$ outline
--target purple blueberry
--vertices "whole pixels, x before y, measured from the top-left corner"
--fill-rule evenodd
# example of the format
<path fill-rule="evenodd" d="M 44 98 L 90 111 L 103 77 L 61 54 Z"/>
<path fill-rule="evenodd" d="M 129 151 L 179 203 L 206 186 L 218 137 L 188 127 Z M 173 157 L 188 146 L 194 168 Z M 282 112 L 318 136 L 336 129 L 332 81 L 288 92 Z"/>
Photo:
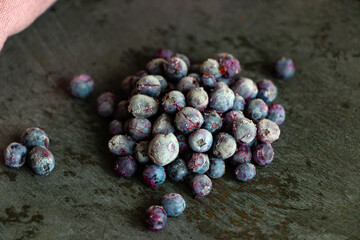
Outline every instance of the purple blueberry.
<path fill-rule="evenodd" d="M 166 175 L 164 167 L 157 165 L 147 165 L 144 170 L 143 173 L 143 181 L 145 184 L 146 185 L 152 188 L 154 188 L 159 186 L 165 181 L 166 177 Z"/>
<path fill-rule="evenodd" d="M 89 74 L 80 74 L 72 79 L 70 83 L 70 90 L 72 95 L 79 98 L 84 98 L 86 97 L 93 91 L 94 87 L 94 81 Z"/>
<path fill-rule="evenodd" d="M 4 153 L 5 165 L 12 168 L 19 168 L 23 166 L 26 160 L 27 154 L 27 148 L 21 144 L 19 143 L 13 142 L 7 147 Z"/>
<path fill-rule="evenodd" d="M 209 106 L 210 108 L 215 110 L 219 113 L 223 113 L 231 109 L 232 109 L 234 102 L 235 97 L 234 93 L 225 83 L 221 82 L 219 82 L 218 84 L 217 82 L 217 87 L 212 91 L 210 95 Z"/>
<path fill-rule="evenodd" d="M 125 157 L 120 157 L 116 160 L 114 169 L 117 175 L 121 176 L 119 177 L 127 178 L 131 177 L 136 171 L 137 170 L 137 166 L 135 160 L 132 156 L 123 156 Z"/>
<path fill-rule="evenodd" d="M 189 149 L 188 141 L 186 136 L 183 134 L 181 134 L 177 133 L 176 136 L 179 143 L 179 153 L 183 153 L 185 151 Z"/>
<path fill-rule="evenodd" d="M 171 51 L 173 50 L 167 49 L 160 49 L 154 53 L 154 56 L 157 58 L 162 58 L 167 59 L 173 56 L 175 54 Z"/>
<path fill-rule="evenodd" d="M 187 75 L 188 69 L 186 64 L 181 58 L 177 57 L 171 57 L 171 58 L 167 60 L 164 64 L 164 72 L 167 77 L 175 82 L 179 81 L 179 80 Z"/>
<path fill-rule="evenodd" d="M 117 99 L 116 95 L 114 93 L 108 92 L 106 92 L 102 94 L 97 98 L 97 110 L 98 114 L 102 117 L 109 117 L 113 114 L 115 107 Z"/>
<path fill-rule="evenodd" d="M 209 194 L 212 188 L 212 182 L 210 178 L 207 175 L 203 174 L 196 174 L 190 181 L 190 185 L 192 189 L 192 191 L 195 196 L 195 198 L 199 197 L 203 197 Z"/>
<path fill-rule="evenodd" d="M 250 143 L 255 138 L 257 133 L 257 129 L 254 123 L 250 120 L 246 118 L 242 118 L 235 121 L 234 120 L 233 127 L 233 133 L 236 140 L 239 144 L 244 143 Z"/>
<path fill-rule="evenodd" d="M 186 102 L 185 97 L 180 91 L 169 91 L 163 98 L 162 105 L 164 109 L 167 113 L 172 114 L 182 109 L 186 106 Z"/>
<path fill-rule="evenodd" d="M 281 78 L 286 79 L 293 77 L 295 73 L 295 66 L 293 60 L 289 58 L 283 57 L 282 58 L 278 60 L 275 67 L 276 75 Z"/>
<path fill-rule="evenodd" d="M 220 178 L 224 175 L 225 171 L 225 163 L 222 159 L 216 158 L 211 158 L 210 161 L 210 165 L 209 169 L 206 174 L 211 178 Z"/>
<path fill-rule="evenodd" d="M 254 99 L 250 101 L 249 102 L 246 109 L 245 114 L 247 117 L 255 122 L 259 122 L 259 121 L 267 116 L 268 112 L 268 105 L 261 99 Z"/>
<path fill-rule="evenodd" d="M 197 88 L 194 88 L 188 91 L 186 98 L 187 102 L 187 105 L 196 109 L 200 111 L 204 111 L 208 104 L 209 100 L 207 92 L 201 87 Z"/>
<path fill-rule="evenodd" d="M 284 122 L 285 118 L 285 111 L 281 104 L 272 104 L 269 108 L 267 119 L 268 119 L 274 122 L 278 125 L 280 125 Z"/>
<path fill-rule="evenodd" d="M 131 115 L 128 110 L 129 102 L 130 101 L 124 100 L 123 100 L 119 102 L 116 108 L 114 118 L 119 120 L 122 121 L 126 120 L 131 117 Z"/>
<path fill-rule="evenodd" d="M 28 148 L 31 148 L 35 146 L 41 146 L 47 148 L 49 148 L 49 143 L 50 145 L 49 139 L 46 133 L 41 129 L 37 127 L 33 127 L 25 130 L 25 131 L 22 135 L 21 139 L 22 145 L 23 145 Z"/>
<path fill-rule="evenodd" d="M 54 169 L 55 165 L 55 160 L 53 155 L 48 149 L 41 146 L 36 146 L 32 148 L 33 149 L 29 152 L 29 156 L 28 161 L 31 168 L 36 174 L 41 175 L 46 175 L 48 174 Z"/>
<path fill-rule="evenodd" d="M 220 67 L 218 61 L 217 61 L 214 59 L 213 59 L 210 58 L 205 61 L 204 61 L 200 67 L 200 73 L 203 74 L 207 73 L 207 74 L 211 75 L 216 79 L 220 77 L 221 77 L 221 73 L 219 67 Z"/>
<path fill-rule="evenodd" d="M 188 69 L 190 66 L 190 60 L 186 55 L 179 53 L 177 53 L 173 55 L 173 57 L 177 57 L 183 60 L 185 63 Z"/>
<path fill-rule="evenodd" d="M 123 134 L 124 132 L 123 127 L 123 123 L 117 120 L 114 120 L 110 122 L 109 127 L 109 131 L 110 135 L 114 136 L 115 135 Z"/>
<path fill-rule="evenodd" d="M 245 144 L 243 144 L 239 146 L 236 151 L 232 157 L 231 162 L 232 165 L 236 166 L 240 164 L 247 163 L 251 162 L 252 157 L 251 148 Z"/>
<path fill-rule="evenodd" d="M 251 180 L 256 174 L 256 170 L 255 166 L 251 163 L 242 163 L 244 164 L 239 164 L 235 169 L 235 173 L 236 179 L 242 181 L 246 182 Z"/>
<path fill-rule="evenodd" d="M 132 87 L 134 88 L 140 79 L 148 75 L 148 73 L 146 71 L 142 70 L 138 72 L 133 76 L 132 81 Z M 137 89 L 132 89 L 135 90 Z"/>
<path fill-rule="evenodd" d="M 134 115 L 135 117 L 146 118 L 153 116 L 158 112 L 159 106 L 158 102 L 153 98 L 146 95 L 138 94 L 132 97 L 129 103 L 128 111 Z"/>
<path fill-rule="evenodd" d="M 164 166 L 170 163 L 176 159 L 179 153 L 179 144 L 177 139 L 173 133 L 168 133 L 170 134 L 159 134 L 154 137 L 151 141 L 148 148 L 148 154 L 152 161 L 156 164 L 162 166 Z"/>
<path fill-rule="evenodd" d="M 213 137 L 211 133 L 208 130 L 204 129 L 199 129 L 190 134 L 188 141 L 190 147 L 193 151 L 201 153 L 206 152 L 211 148 L 213 141 Z"/>
<path fill-rule="evenodd" d="M 134 150 L 134 156 L 136 159 L 138 163 L 143 164 L 147 164 L 150 160 L 150 159 L 148 155 L 148 151 L 149 141 L 142 141 L 138 143 L 137 143 Z"/>
<path fill-rule="evenodd" d="M 232 55 L 230 54 L 225 54 L 227 53 L 221 55 L 217 55 L 217 60 L 219 63 L 219 68 L 222 75 L 227 78 L 231 78 L 240 73 L 241 69 L 239 61 Z"/>
<path fill-rule="evenodd" d="M 166 225 L 167 221 L 167 215 L 165 209 L 161 206 L 153 205 L 146 211 L 145 216 L 146 227 L 150 230 L 153 231 L 158 231 L 164 229 Z"/>
<path fill-rule="evenodd" d="M 238 95 L 243 97 L 246 101 L 253 99 L 257 96 L 258 92 L 258 89 L 254 81 L 248 78 L 240 78 L 234 85 L 232 88 L 232 89 L 236 95 L 237 93 Z"/>
<path fill-rule="evenodd" d="M 126 135 L 114 135 L 110 140 L 108 144 L 108 149 L 109 147 L 110 152 L 118 156 L 121 156 L 132 155 L 134 149 L 135 143 L 131 137 Z"/>
<path fill-rule="evenodd" d="M 143 77 L 137 82 L 136 86 L 138 93 L 146 95 L 151 97 L 155 97 L 155 98 L 159 96 L 161 92 L 161 85 L 158 79 L 155 77 L 151 75 L 148 75 Z"/>
<path fill-rule="evenodd" d="M 130 135 L 135 141 L 139 141 L 148 138 L 151 134 L 151 123 L 148 119 L 144 118 L 132 118 L 129 123 L 128 130 Z"/>
<path fill-rule="evenodd" d="M 274 156 L 274 151 L 270 143 L 260 143 L 262 144 L 258 144 L 254 149 L 252 154 L 254 162 L 259 165 L 262 166 L 266 166 L 270 164 L 273 160 Z"/>
<path fill-rule="evenodd" d="M 215 137 L 213 147 L 213 154 L 217 157 L 222 159 L 226 159 L 232 157 L 236 150 L 236 142 L 234 138 L 230 135 L 222 132 L 223 133 L 220 133 Z"/>
<path fill-rule="evenodd" d="M 235 94 L 234 104 L 233 105 L 232 110 L 239 111 L 243 111 L 245 109 L 245 105 L 246 103 L 244 99 L 244 98 L 237 94 Z"/>
<path fill-rule="evenodd" d="M 224 130 L 229 133 L 232 133 L 233 123 L 234 121 L 238 119 L 245 118 L 243 114 L 243 112 L 239 111 L 235 111 L 233 110 L 226 113 L 223 119 Z"/>
<path fill-rule="evenodd" d="M 207 73 L 204 73 L 201 78 L 200 81 L 201 85 L 206 89 L 212 89 L 216 87 L 217 83 L 217 81 L 214 76 L 211 75 Z"/>
<path fill-rule="evenodd" d="M 179 158 L 176 159 L 176 160 L 167 165 L 167 174 L 170 179 L 176 182 L 183 181 L 185 177 L 189 174 L 189 171 L 185 163 L 185 161 Z"/>
<path fill-rule="evenodd" d="M 183 78 L 181 78 L 176 87 L 176 89 L 186 95 L 190 89 L 197 88 L 200 86 L 198 81 L 197 81 L 195 77 L 187 76 Z"/>
<path fill-rule="evenodd" d="M 222 128 L 223 121 L 219 114 L 214 110 L 207 110 L 204 112 L 203 119 L 204 117 L 204 122 L 202 127 L 212 133 Z"/>
<path fill-rule="evenodd" d="M 170 193 L 165 195 L 161 198 L 161 204 L 165 210 L 167 214 L 167 216 L 173 217 L 177 217 L 178 216 L 184 211 L 186 207 L 186 203 L 184 199 L 180 194 L 174 193 Z"/>
<path fill-rule="evenodd" d="M 270 120 L 266 119 L 262 119 L 257 125 L 257 138 L 262 142 L 271 143 L 278 139 L 280 135 L 280 129 L 276 123 Z"/>
<path fill-rule="evenodd" d="M 153 75 L 153 77 L 158 78 L 156 79 L 160 82 L 161 88 L 161 94 L 165 93 L 167 88 L 168 88 L 168 84 L 166 80 L 163 76 L 159 75 Z"/>
<path fill-rule="evenodd" d="M 173 125 L 173 121 L 171 117 L 171 116 L 166 113 L 163 113 L 157 118 L 153 125 L 152 130 L 152 135 L 154 136 L 158 134 L 162 134 L 175 133 L 175 129 Z"/>
<path fill-rule="evenodd" d="M 175 125 L 178 130 L 182 133 L 187 134 L 192 132 L 201 127 L 204 121 L 204 119 L 200 111 L 194 108 L 190 107 L 186 107 L 176 113 L 175 121 Z"/>
<path fill-rule="evenodd" d="M 166 61 L 165 59 L 161 58 L 156 58 L 147 63 L 146 68 L 146 69 L 149 74 L 158 75 L 156 74 L 162 75 L 163 73 L 163 65 Z"/>
<path fill-rule="evenodd" d="M 202 174 L 209 170 L 209 166 L 210 164 L 208 155 L 203 153 L 194 153 L 191 158 L 187 164 L 188 169 L 192 172 L 195 173 Z"/>
<path fill-rule="evenodd" d="M 258 98 L 262 99 L 264 102 L 268 104 L 272 102 L 276 99 L 278 92 L 277 88 L 272 81 L 264 79 L 264 80 L 261 81 L 257 83 L 258 92 L 257 97 Z"/>

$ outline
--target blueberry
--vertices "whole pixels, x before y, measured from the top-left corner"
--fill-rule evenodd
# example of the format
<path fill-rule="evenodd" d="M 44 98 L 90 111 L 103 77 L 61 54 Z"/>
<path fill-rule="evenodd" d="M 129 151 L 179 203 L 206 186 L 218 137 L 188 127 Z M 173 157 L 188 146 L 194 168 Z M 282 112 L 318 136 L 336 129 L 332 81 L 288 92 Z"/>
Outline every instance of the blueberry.
<path fill-rule="evenodd" d="M 258 98 L 262 99 L 264 102 L 268 104 L 272 102 L 276 99 L 278 92 L 277 88 L 272 81 L 264 79 L 264 80 L 261 81 L 257 83 L 258 92 L 257 97 Z"/>
<path fill-rule="evenodd" d="M 176 87 L 176 89 L 184 94 L 187 94 L 190 89 L 196 88 L 200 86 L 198 81 L 197 81 L 195 77 L 187 76 L 183 78 L 181 78 Z"/>
<path fill-rule="evenodd" d="M 167 216 L 173 217 L 177 217 L 178 216 L 185 210 L 186 204 L 185 200 L 184 199 L 180 194 L 174 193 L 170 193 L 165 195 L 161 198 L 161 204 L 165 210 L 167 214 Z"/>
<path fill-rule="evenodd" d="M 177 53 L 172 56 L 177 57 L 183 60 L 185 63 L 188 69 L 190 66 L 190 60 L 186 55 L 179 53 Z"/>
<path fill-rule="evenodd" d="M 134 76 L 127 76 L 121 83 L 121 93 L 125 95 L 126 96 L 128 96 L 132 89 L 133 85 L 133 80 Z"/>
<path fill-rule="evenodd" d="M 124 100 L 123 100 L 118 103 L 118 104 L 115 111 L 114 118 L 119 120 L 122 121 L 126 120 L 131 117 L 131 115 L 128 110 L 129 102 L 130 101 Z"/>
<path fill-rule="evenodd" d="M 208 104 L 209 100 L 207 92 L 201 87 L 199 88 L 192 88 L 187 94 L 187 98 L 186 96 L 187 101 L 187 105 L 196 109 L 200 111 L 204 111 Z"/>
<path fill-rule="evenodd" d="M 160 49 L 154 53 L 154 56 L 157 58 L 162 58 L 167 59 L 173 56 L 175 54 L 171 51 L 173 50 L 167 49 Z"/>
<path fill-rule="evenodd" d="M 266 166 L 270 164 L 273 160 L 274 156 L 274 151 L 270 143 L 262 143 L 260 144 L 259 144 L 254 148 L 253 153 L 252 152 L 254 162 L 261 166 Z"/>
<path fill-rule="evenodd" d="M 148 73 L 146 71 L 142 70 L 138 72 L 133 76 L 132 81 L 132 87 L 134 88 L 137 84 L 140 79 L 148 75 Z M 132 89 L 135 90 L 137 89 Z"/>
<path fill-rule="evenodd" d="M 130 135 L 135 141 L 139 141 L 148 138 L 151 134 L 151 123 L 148 119 L 144 118 L 132 118 L 129 123 L 129 130 L 128 130 Z"/>
<path fill-rule="evenodd" d="M 295 73 L 295 66 L 293 60 L 289 58 L 283 57 L 282 58 L 278 60 L 275 67 L 276 75 L 281 78 L 286 79 L 293 77 Z"/>
<path fill-rule="evenodd" d="M 284 122 L 285 118 L 285 111 L 281 104 L 272 104 L 269 108 L 267 119 L 268 119 L 274 122 L 278 125 L 280 125 Z"/>
<path fill-rule="evenodd" d="M 146 211 L 145 216 L 146 227 L 150 230 L 153 231 L 158 231 L 164 229 L 166 225 L 167 221 L 167 216 L 166 212 L 162 206 L 159 206 L 153 205 Z"/>
<path fill-rule="evenodd" d="M 53 155 L 48 149 L 41 146 L 35 146 L 29 153 L 29 159 L 28 159 L 31 169 L 37 174 L 42 175 L 46 175 L 48 174 L 54 169 L 55 165 L 55 160 Z"/>
<path fill-rule="evenodd" d="M 167 165 L 167 174 L 170 179 L 176 182 L 183 181 L 185 177 L 189 174 L 189 171 L 183 159 L 177 158 L 176 160 Z"/>
<path fill-rule="evenodd" d="M 72 95 L 79 98 L 84 98 L 88 96 L 93 90 L 94 86 L 94 81 L 91 77 L 90 75 L 84 74 L 80 74 L 72 79 L 70 83 L 70 90 Z"/>
<path fill-rule="evenodd" d="M 209 166 L 210 164 L 208 155 L 203 153 L 194 153 L 191 158 L 187 164 L 188 169 L 192 172 L 195 173 L 202 174 L 209 170 Z"/>
<path fill-rule="evenodd" d="M 49 148 L 49 143 L 50 145 L 49 139 L 46 133 L 41 129 L 36 127 L 32 127 L 25 130 L 25 131 L 22 135 L 21 140 L 22 144 L 28 148 L 30 148 L 36 146 L 41 146 L 47 148 Z"/>
<path fill-rule="evenodd" d="M 224 130 L 229 133 L 232 133 L 233 123 L 234 121 L 238 119 L 245 118 L 242 112 L 240 111 L 235 111 L 233 110 L 226 113 L 223 119 Z"/>
<path fill-rule="evenodd" d="M 215 137 L 213 147 L 213 154 L 217 157 L 222 159 L 226 159 L 229 158 L 235 153 L 236 149 L 236 142 L 234 138 L 230 135 L 222 132 L 223 133 L 220 133 Z"/>
<path fill-rule="evenodd" d="M 233 85 L 232 89 L 236 95 L 237 94 L 242 97 L 247 101 L 253 99 L 257 96 L 258 92 L 258 89 L 255 83 L 251 79 L 247 78 L 241 78 Z"/>
<path fill-rule="evenodd" d="M 172 114 L 182 109 L 186 106 L 186 102 L 185 97 L 180 91 L 169 91 L 163 98 L 162 105 L 164 109 L 167 113 Z"/>
<path fill-rule="evenodd" d="M 152 75 L 160 82 L 161 90 L 161 94 L 165 93 L 167 88 L 168 88 L 168 84 L 166 80 L 163 76 L 159 75 Z"/>
<path fill-rule="evenodd" d="M 108 149 L 109 147 L 110 152 L 118 156 L 121 156 L 132 155 L 134 149 L 135 143 L 131 137 L 126 135 L 114 135 L 110 140 L 108 144 Z"/>
<path fill-rule="evenodd" d="M 161 166 L 164 166 L 168 164 L 176 159 L 179 153 L 179 144 L 177 139 L 173 133 L 168 133 L 170 134 L 159 134 L 154 137 L 149 144 L 148 153 L 149 156 L 154 163 Z"/>
<path fill-rule="evenodd" d="M 217 83 L 217 81 L 214 76 L 211 75 L 207 73 L 204 73 L 201 78 L 200 81 L 201 85 L 206 89 L 212 89 L 216 87 Z"/>
<path fill-rule="evenodd" d="M 236 166 L 240 164 L 247 163 L 251 162 L 252 156 L 251 150 L 250 147 L 245 144 L 243 144 L 239 146 L 236 151 L 232 157 L 231 162 L 232 165 Z"/>
<path fill-rule="evenodd" d="M 249 102 L 246 109 L 245 114 L 247 117 L 255 122 L 259 122 L 259 121 L 267 116 L 268 112 L 268 105 L 261 99 L 254 99 L 250 101 Z"/>
<path fill-rule="evenodd" d="M 137 143 L 134 151 L 134 155 L 139 164 L 147 164 L 150 160 L 149 156 L 148 155 L 148 151 L 149 141 L 142 141 L 138 143 Z"/>
<path fill-rule="evenodd" d="M 157 118 L 153 125 L 152 131 L 152 135 L 154 136 L 158 134 L 162 134 L 175 133 L 175 129 L 173 125 L 173 121 L 171 117 L 171 116 L 166 113 L 163 113 Z"/>
<path fill-rule="evenodd" d="M 212 92 L 210 95 L 209 107 L 212 109 L 216 110 L 218 113 L 222 113 L 232 109 L 234 102 L 235 97 L 234 93 L 225 83 L 219 82 L 216 87 Z"/>
<path fill-rule="evenodd" d="M 159 96 L 161 92 L 161 85 L 158 79 L 155 77 L 151 75 L 148 75 L 143 77 L 137 82 L 136 86 L 138 93 L 146 95 L 151 97 L 155 97 L 155 98 Z"/>
<path fill-rule="evenodd" d="M 195 78 L 196 81 L 199 82 L 201 81 L 200 75 L 197 73 L 191 73 L 187 75 L 187 77 L 191 77 Z"/>
<path fill-rule="evenodd" d="M 229 86 L 231 86 L 235 83 L 235 79 L 233 78 L 232 78 L 221 77 L 217 79 L 217 82 L 222 82 Z"/>
<path fill-rule="evenodd" d="M 7 147 L 4 153 L 5 165 L 12 168 L 19 168 L 23 166 L 26 160 L 27 155 L 27 151 L 26 147 L 19 143 L 13 142 Z"/>
<path fill-rule="evenodd" d="M 256 134 L 257 129 L 254 123 L 250 120 L 246 118 L 242 118 L 235 121 L 234 120 L 233 126 L 234 136 L 239 144 L 244 143 L 250 143 L 255 138 L 257 133 Z"/>
<path fill-rule="evenodd" d="M 146 95 L 138 94 L 132 97 L 129 103 L 129 107 L 128 108 L 129 112 L 133 114 L 135 117 L 139 117 L 146 118 L 153 116 L 158 112 L 159 106 L 158 102 L 153 98 Z"/>
<path fill-rule="evenodd" d="M 166 177 L 166 175 L 164 167 L 157 165 L 147 165 L 144 170 L 143 173 L 143 180 L 146 185 L 152 188 L 158 187 L 159 186 L 165 181 Z"/>
<path fill-rule="evenodd" d="M 214 59 L 210 59 L 209 57 L 205 62 L 204 61 L 200 67 L 200 73 L 203 74 L 207 73 L 207 74 L 211 75 L 216 79 L 220 77 L 221 77 L 221 73 L 219 67 L 220 67 L 218 62 Z"/>
<path fill-rule="evenodd" d="M 241 69 L 239 61 L 232 55 L 230 54 L 226 54 L 226 53 L 222 55 L 217 55 L 217 60 L 219 63 L 219 68 L 222 75 L 227 78 L 231 78 L 240 73 Z"/>
<path fill-rule="evenodd" d="M 185 151 L 189 149 L 188 141 L 186 136 L 183 134 L 181 134 L 177 133 L 176 136 L 179 143 L 179 153 L 183 153 Z"/>
<path fill-rule="evenodd" d="M 177 57 L 171 57 L 171 58 L 167 60 L 164 64 L 164 72 L 167 77 L 175 82 L 179 81 L 179 80 L 187 75 L 188 69 L 186 64 L 181 58 Z"/>
<path fill-rule="evenodd" d="M 192 191 L 195 196 L 195 198 L 199 197 L 203 197 L 209 194 L 212 188 L 212 182 L 210 178 L 207 175 L 203 174 L 197 174 L 191 179 L 190 184 Z"/>
<path fill-rule="evenodd" d="M 190 147 L 193 151 L 203 153 L 201 152 L 206 152 L 211 148 L 213 141 L 213 137 L 211 133 L 207 130 L 205 129 L 199 129 L 190 134 L 188 141 Z"/>
<path fill-rule="evenodd" d="M 97 98 L 97 111 L 100 116 L 105 117 L 109 117 L 113 114 L 115 107 L 117 99 L 116 95 L 114 93 L 108 92 L 106 92 L 102 94 Z"/>
<path fill-rule="evenodd" d="M 262 142 L 271 143 L 279 138 L 280 134 L 280 129 L 276 123 L 267 119 L 262 119 L 257 125 L 257 138 Z"/>
<path fill-rule="evenodd" d="M 203 117 L 200 111 L 194 108 L 190 107 L 186 107 L 176 113 L 175 121 L 175 125 L 178 130 L 182 133 L 187 134 L 192 132 L 201 127 L 204 121 Z"/>
<path fill-rule="evenodd" d="M 124 133 L 123 128 L 123 123 L 117 120 L 114 120 L 110 122 L 109 127 L 109 131 L 110 135 L 114 136 L 115 135 L 123 134 Z"/>
<path fill-rule="evenodd" d="M 233 105 L 232 110 L 239 111 L 243 111 L 245 109 L 245 105 L 246 103 L 244 99 L 244 98 L 237 94 L 235 94 L 234 104 Z"/>
<path fill-rule="evenodd" d="M 225 163 L 222 159 L 216 158 L 211 158 L 210 161 L 210 165 L 209 169 L 206 174 L 211 178 L 220 178 L 224 175 L 225 171 Z"/>
<path fill-rule="evenodd" d="M 121 176 L 119 177 L 127 178 L 131 177 L 136 171 L 137 170 L 137 166 L 135 160 L 132 156 L 123 156 L 125 157 L 120 157 L 116 160 L 115 164 L 115 168 L 114 168 L 117 175 Z"/>
<path fill-rule="evenodd" d="M 204 123 L 202 127 L 212 133 L 222 128 L 223 121 L 219 114 L 214 110 L 206 110 L 203 117 L 204 119 Z"/>
<path fill-rule="evenodd" d="M 156 58 L 152 60 L 146 65 L 146 69 L 149 74 L 158 75 L 156 74 L 162 75 L 163 73 L 163 66 L 166 61 L 165 59 L 161 58 Z"/>
<path fill-rule="evenodd" d="M 254 165 L 251 163 L 242 163 L 244 164 L 239 164 L 235 169 L 235 173 L 236 179 L 242 181 L 246 182 L 251 180 L 256 174 L 256 170 Z"/>

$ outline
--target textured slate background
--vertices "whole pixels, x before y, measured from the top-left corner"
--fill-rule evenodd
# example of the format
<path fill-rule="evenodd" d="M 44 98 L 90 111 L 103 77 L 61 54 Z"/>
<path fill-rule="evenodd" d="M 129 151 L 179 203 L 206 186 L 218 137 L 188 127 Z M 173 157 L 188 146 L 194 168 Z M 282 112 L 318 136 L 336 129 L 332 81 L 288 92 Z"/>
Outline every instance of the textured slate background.
<path fill-rule="evenodd" d="M 0 56 L 0 148 L 4 149 L 11 141 L 17 140 L 24 129 L 31 126 L 39 126 L 46 130 L 51 140 L 50 148 L 56 158 L 56 169 L 47 177 L 36 176 L 26 167 L 16 170 L 6 168 L 1 157 L 0 172 L 0 239 L 7 239 L 195 239 L 270 239 L 359 239 L 360 233 L 360 170 L 360 129 L 360 44 L 360 1 L 228 1 L 209 1 L 70 0 L 59 2 L 26 31 L 9 39 Z M 95 114 L 96 95 L 108 89 L 118 92 L 122 78 L 143 68 L 153 51 L 160 47 L 167 47 L 189 55 L 198 62 L 220 51 L 233 52 L 240 60 L 244 70 L 241 74 L 257 80 L 264 78 L 273 79 L 271 70 L 273 62 L 282 55 L 294 58 L 298 70 L 294 79 L 283 81 L 275 80 L 280 92 L 277 102 L 283 104 L 287 111 L 287 118 L 282 128 L 281 139 L 274 143 L 276 153 L 274 163 L 266 168 L 258 168 L 258 175 L 250 183 L 240 183 L 234 180 L 230 170 L 224 179 L 214 180 L 214 189 L 206 199 L 193 200 L 186 184 L 175 184 L 168 181 L 155 190 L 142 186 L 139 174 L 128 180 L 117 178 L 112 170 L 114 158 L 107 151 L 107 122 Z M 158 203 L 161 196 L 169 192 L 178 192 L 184 196 L 188 207 L 181 217 L 169 219 L 167 228 L 161 233 L 148 232 L 143 225 L 143 215 L 148 206 Z M 95 94 L 85 101 L 71 98 L 65 90 L 67 80 L 80 72 L 88 72 L 96 78 Z"/>

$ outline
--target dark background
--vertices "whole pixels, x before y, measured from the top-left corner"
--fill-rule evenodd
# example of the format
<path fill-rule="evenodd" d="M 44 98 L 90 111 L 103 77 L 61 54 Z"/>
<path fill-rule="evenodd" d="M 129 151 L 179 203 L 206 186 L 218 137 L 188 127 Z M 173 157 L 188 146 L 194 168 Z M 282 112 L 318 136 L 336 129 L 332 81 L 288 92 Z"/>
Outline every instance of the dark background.
<path fill-rule="evenodd" d="M 48 176 L 36 176 L 26 167 L 15 171 L 4 166 L 2 156 L 0 167 L 0 239 L 138 239 L 142 238 L 163 239 L 230 239 L 234 238 L 253 239 L 359 239 L 360 230 L 360 171 L 360 129 L 360 1 L 228 1 L 208 1 L 69 0 L 59 2 L 22 34 L 9 38 L 0 56 L 0 148 L 4 150 L 10 142 L 17 141 L 25 128 L 35 126 L 43 128 L 50 136 L 50 148 L 56 159 L 56 169 Z M 111 90 L 119 94 L 120 83 L 124 77 L 143 69 L 153 52 L 162 46 L 188 55 L 198 62 L 219 52 L 230 52 L 240 59 L 243 70 L 241 74 L 257 81 L 266 78 L 274 80 L 280 92 L 276 102 L 283 104 L 287 114 L 285 123 L 281 127 L 281 138 L 273 144 L 275 151 L 275 160 L 268 168 L 258 168 L 256 179 L 246 184 L 235 180 L 230 169 L 224 178 L 213 181 L 214 189 L 205 199 L 194 200 L 186 183 L 178 184 L 168 181 L 157 189 L 149 189 L 141 183 L 139 174 L 128 180 L 118 178 L 113 171 L 113 159 L 107 149 L 107 122 L 96 115 L 95 99 L 102 91 Z M 169 219 L 167 228 L 161 233 L 148 232 L 143 225 L 144 212 L 151 204 L 158 204 L 160 196 L 170 192 L 179 192 L 187 202 L 187 209 L 180 217 Z M 64 89 L 68 79 L 82 71 L 91 74 L 96 80 L 95 91 L 88 100 L 72 99 Z M 282 55 L 294 58 L 297 69 L 295 77 L 288 80 L 273 79 L 272 64 Z"/>

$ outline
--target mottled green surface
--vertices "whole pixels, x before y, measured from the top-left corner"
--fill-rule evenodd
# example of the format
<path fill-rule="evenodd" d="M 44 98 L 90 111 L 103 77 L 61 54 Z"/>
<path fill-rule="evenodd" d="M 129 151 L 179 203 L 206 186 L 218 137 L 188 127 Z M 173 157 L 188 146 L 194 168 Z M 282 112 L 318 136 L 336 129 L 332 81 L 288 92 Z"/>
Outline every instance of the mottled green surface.
<path fill-rule="evenodd" d="M 65 0 L 58 3 L 26 31 L 8 40 L 0 56 L 0 148 L 4 149 L 11 141 L 17 140 L 26 127 L 39 126 L 47 132 L 50 138 L 50 148 L 56 159 L 55 171 L 47 177 L 36 176 L 26 167 L 19 170 L 8 169 L 0 160 L 0 239 L 7 239 L 199 239 L 270 239 L 360 239 L 360 129 L 360 1 L 214 1 L 210 1 Z M 242 75 L 258 80 L 265 78 L 273 79 L 271 70 L 275 59 L 284 55 L 294 58 L 298 70 L 294 79 L 283 81 L 275 80 L 279 90 L 277 102 L 283 104 L 287 112 L 286 122 L 281 126 L 281 138 L 275 144 L 275 161 L 268 168 L 258 168 L 258 176 L 248 184 L 235 181 L 230 168 L 225 179 L 215 180 L 213 192 L 205 199 L 193 200 L 186 184 L 175 184 L 168 181 L 157 189 L 149 189 L 141 183 L 139 174 L 128 180 L 117 178 L 112 170 L 114 157 L 107 152 L 107 122 L 95 114 L 95 100 L 97 95 L 106 90 L 119 91 L 122 78 L 143 68 L 154 50 L 160 47 L 167 47 L 188 54 L 198 62 L 218 52 L 225 51 L 233 53 L 240 59 L 243 69 Z M 143 213 L 152 204 L 158 204 L 160 196 L 169 192 L 179 192 L 187 202 L 187 209 L 180 217 L 169 219 L 167 228 L 161 233 L 148 232 L 143 225 Z M 96 79 L 95 93 L 87 100 L 72 99 L 64 89 L 68 78 L 81 72 L 91 73 Z"/>

